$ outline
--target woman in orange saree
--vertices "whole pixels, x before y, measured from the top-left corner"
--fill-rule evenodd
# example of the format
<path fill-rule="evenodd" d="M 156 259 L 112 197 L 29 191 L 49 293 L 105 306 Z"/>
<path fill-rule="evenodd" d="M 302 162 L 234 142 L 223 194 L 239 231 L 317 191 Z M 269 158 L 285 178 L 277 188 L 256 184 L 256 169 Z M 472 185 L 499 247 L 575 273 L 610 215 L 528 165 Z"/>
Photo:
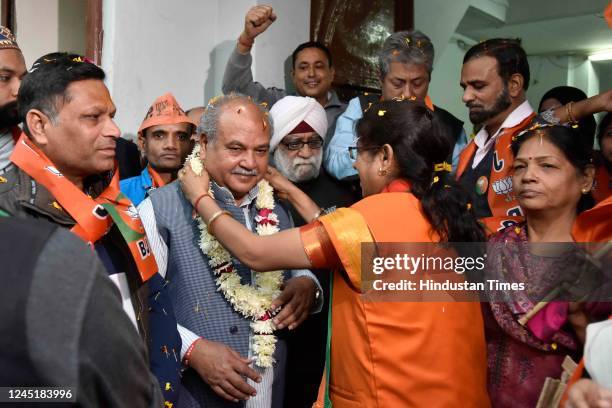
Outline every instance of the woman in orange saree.
<path fill-rule="evenodd" d="M 452 146 L 443 129 L 427 108 L 412 101 L 389 101 L 374 105 L 366 112 L 358 127 L 359 140 L 351 153 L 357 156 L 355 166 L 359 173 L 364 199 L 349 208 L 342 208 L 314 220 L 300 229 L 292 229 L 268 236 L 256 236 L 230 217 L 222 217 L 214 200 L 207 196 L 209 177 L 205 170 L 198 177 L 188 165 L 179 175 L 183 189 L 203 220 L 214 220 L 214 235 L 234 256 L 253 269 L 260 271 L 289 268 L 334 268 L 331 322 L 331 338 L 326 405 L 342 408 L 365 407 L 486 407 L 490 405 L 486 389 L 486 347 L 479 303 L 447 302 L 368 301 L 362 290 L 361 252 L 363 243 L 395 242 L 400 243 L 472 242 L 484 240 L 484 235 L 475 218 L 469 213 L 467 199 L 450 174 L 450 167 L 444 162 Z M 282 193 L 288 196 L 297 209 L 309 220 L 320 210 L 302 192 L 273 176 L 270 181 Z M 280 319 L 282 311 L 275 318 L 281 328 L 294 323 Z"/>

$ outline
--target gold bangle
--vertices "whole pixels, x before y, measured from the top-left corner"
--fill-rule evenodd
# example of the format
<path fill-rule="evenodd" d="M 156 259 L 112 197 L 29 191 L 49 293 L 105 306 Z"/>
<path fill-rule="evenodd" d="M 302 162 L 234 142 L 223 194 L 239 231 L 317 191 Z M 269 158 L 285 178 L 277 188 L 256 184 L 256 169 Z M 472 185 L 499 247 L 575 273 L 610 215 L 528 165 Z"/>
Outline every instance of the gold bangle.
<path fill-rule="evenodd" d="M 217 219 L 222 215 L 226 214 L 230 216 L 232 216 L 230 212 L 226 210 L 219 210 L 211 216 L 207 223 L 207 228 L 208 232 L 212 235 L 214 235 L 212 226 L 213 222 Z"/>

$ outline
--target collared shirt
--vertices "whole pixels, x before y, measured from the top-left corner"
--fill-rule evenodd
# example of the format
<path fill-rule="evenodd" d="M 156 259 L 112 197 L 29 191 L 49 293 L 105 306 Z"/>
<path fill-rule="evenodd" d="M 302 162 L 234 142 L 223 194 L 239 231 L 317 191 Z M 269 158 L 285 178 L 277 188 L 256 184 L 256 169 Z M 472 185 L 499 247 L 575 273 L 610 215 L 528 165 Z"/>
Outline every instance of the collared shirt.
<path fill-rule="evenodd" d="M 149 241 L 150 247 L 156 259 L 159 274 L 165 278 L 167 272 L 168 258 L 168 248 L 158 231 L 153 206 L 151 199 L 146 199 L 137 207 Z M 257 395 L 246 402 L 246 408 L 269 408 L 271 404 L 274 367 L 264 368 L 253 366 L 259 372 L 262 378 L 261 383 L 256 383 L 248 379 L 247 383 L 256 389 Z M 240 204 L 236 204 L 230 191 L 226 188 L 215 185 L 222 193 L 215 196 L 216 200 L 236 205 L 242 209 L 248 229 L 252 231 L 251 216 L 249 209 L 257 197 L 259 190 L 257 186 L 250 190 Z M 177 323 L 177 329 L 181 337 L 182 344 L 181 351 L 182 360 L 190 345 L 201 337 Z M 314 280 L 321 294 L 323 290 L 315 276 L 309 270 L 292 270 L 292 277 L 307 276 Z M 322 299 L 319 297 L 319 302 L 315 307 L 314 312 L 319 312 L 322 307 Z M 252 344 L 253 331 L 249 337 L 249 344 Z M 255 282 L 253 271 L 251 271 L 252 277 L 251 281 Z M 249 358 L 253 352 L 249 346 Z"/>
<path fill-rule="evenodd" d="M 250 96 L 258 102 L 266 102 L 269 109 L 280 99 L 290 94 L 285 89 L 273 87 L 267 87 L 254 80 L 251 68 L 252 64 L 252 57 L 251 53 L 241 54 L 235 47 L 230 56 L 227 63 L 223 79 L 222 88 L 223 93 L 238 92 Z M 335 91 L 330 90 L 327 95 L 328 101 L 324 107 L 326 114 L 328 124 L 328 128 L 325 139 L 324 148 L 326 148 L 334 133 L 336 121 L 346 108 L 346 104 L 341 102 Z M 294 92 L 290 95 L 296 95 Z"/>
<path fill-rule="evenodd" d="M 153 184 L 147 167 L 142 171 L 140 175 L 126 179 L 120 181 L 120 189 L 130 200 L 137 207 L 147 196 L 148 191 L 151 189 Z"/>
<path fill-rule="evenodd" d="M 357 175 L 357 171 L 353 166 L 355 160 L 351 159 L 348 151 L 348 147 L 355 146 L 357 137 L 356 132 L 356 125 L 359 119 L 363 118 L 363 111 L 359 97 L 355 97 L 349 101 L 348 108 L 338 117 L 336 126 L 331 128 L 332 132 L 331 136 L 328 129 L 328 139 L 331 138 L 324 155 L 324 166 L 329 173 L 338 180 Z M 453 148 L 452 163 L 453 170 L 457 168 L 460 154 L 463 149 L 468 143 L 467 136 L 463 128 Z"/>
<path fill-rule="evenodd" d="M 490 138 L 485 126 L 483 126 L 474 138 L 474 142 L 477 148 L 473 159 L 472 168 L 475 169 L 480 162 L 486 155 L 495 143 L 495 141 L 501 132 L 506 128 L 510 128 L 517 125 L 534 112 L 531 106 L 527 100 L 526 100 L 511 112 L 506 118 L 498 130 Z"/>

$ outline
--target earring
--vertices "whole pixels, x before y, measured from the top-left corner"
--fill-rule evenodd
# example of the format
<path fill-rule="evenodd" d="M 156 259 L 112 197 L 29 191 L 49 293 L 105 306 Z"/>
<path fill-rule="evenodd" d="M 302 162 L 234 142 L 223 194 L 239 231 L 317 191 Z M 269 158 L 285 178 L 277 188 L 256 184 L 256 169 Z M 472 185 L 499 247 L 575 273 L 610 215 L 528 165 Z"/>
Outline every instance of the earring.
<path fill-rule="evenodd" d="M 582 191 L 582 194 L 587 194 L 590 190 L 591 189 L 585 188 L 584 188 L 580 191 Z"/>
<path fill-rule="evenodd" d="M 383 170 L 381 166 L 378 171 L 378 175 L 381 176 L 386 176 L 387 174 L 387 170 Z"/>

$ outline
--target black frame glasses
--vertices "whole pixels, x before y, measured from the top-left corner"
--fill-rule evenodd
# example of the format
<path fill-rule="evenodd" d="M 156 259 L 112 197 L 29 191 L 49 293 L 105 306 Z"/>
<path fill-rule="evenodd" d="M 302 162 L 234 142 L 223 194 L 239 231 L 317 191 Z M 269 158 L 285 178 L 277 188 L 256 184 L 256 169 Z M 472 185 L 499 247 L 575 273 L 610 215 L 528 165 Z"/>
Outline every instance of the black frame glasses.
<path fill-rule="evenodd" d="M 281 142 L 288 150 L 293 151 L 298 151 L 302 149 L 306 144 L 312 150 L 317 150 L 321 148 L 324 144 L 324 140 L 320 137 L 315 139 L 311 139 L 307 141 L 297 140 L 286 142 L 285 141 Z"/>
<path fill-rule="evenodd" d="M 377 150 L 381 148 L 381 146 L 357 147 L 359 146 L 349 146 L 348 148 L 349 156 L 352 160 L 356 160 L 359 153 L 363 151 L 373 150 Z"/>

